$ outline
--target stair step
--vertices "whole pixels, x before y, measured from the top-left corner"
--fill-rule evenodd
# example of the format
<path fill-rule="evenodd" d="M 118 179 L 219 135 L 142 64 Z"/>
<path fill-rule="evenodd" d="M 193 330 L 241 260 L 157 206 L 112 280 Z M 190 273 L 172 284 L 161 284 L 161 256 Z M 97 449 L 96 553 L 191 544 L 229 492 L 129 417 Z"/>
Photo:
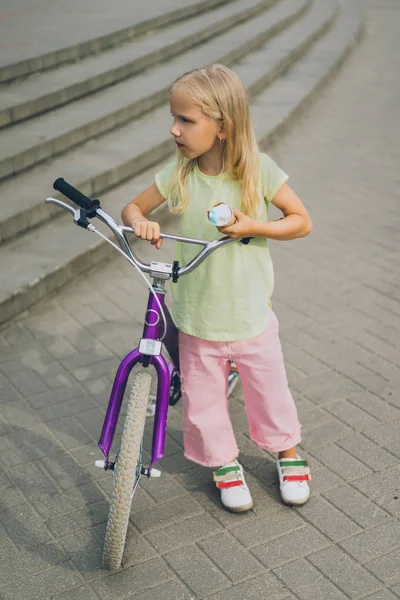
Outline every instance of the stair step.
<path fill-rule="evenodd" d="M 0 283 L 0 322 L 24 310 L 46 294 L 56 289 L 89 267 L 110 257 L 114 251 L 106 242 L 94 240 L 80 229 L 72 226 L 71 219 L 69 215 L 47 223 L 38 230 L 33 231 L 5 246 L 0 258 L 0 273 L 10 270 L 19 274 L 19 288 L 15 283 L 15 277 L 10 277 L 7 283 Z M 313 45 L 310 51 L 288 69 L 283 78 L 277 80 L 266 90 L 260 93 L 253 101 L 252 110 L 257 137 L 262 144 L 269 144 L 275 135 L 279 135 L 298 110 L 304 106 L 338 66 L 359 37 L 362 29 L 362 15 L 358 3 L 341 4 L 341 10 L 331 29 Z M 154 167 L 136 178 L 103 195 L 101 199 L 103 207 L 117 218 L 123 205 L 154 181 Z M 243 72 L 260 69 L 262 75 L 263 66 L 260 53 L 254 53 L 254 62 L 247 56 L 235 70 L 243 77 Z M 168 231 L 166 224 L 171 217 L 165 208 L 160 207 L 158 219 L 162 225 L 162 230 Z M 332 11 L 333 3 L 326 0 L 320 0 L 317 6 Z M 282 51 L 291 49 L 287 39 L 282 44 Z"/>
<path fill-rule="evenodd" d="M 52 5 L 50 12 L 47 6 L 37 6 L 34 11 L 18 18 L 11 27 L 5 18 L 0 25 L 0 36 L 2 40 L 2 47 L 7 49 L 0 58 L 0 84 L 37 72 L 54 68 L 66 62 L 75 62 L 91 55 L 97 54 L 109 48 L 118 46 L 139 36 L 227 3 L 233 0 L 186 0 L 183 8 L 181 0 L 169 0 L 167 8 L 164 0 L 153 1 L 149 3 L 142 3 L 138 19 L 131 3 L 124 0 L 114 0 L 111 12 L 109 0 L 96 0 L 91 7 L 83 6 L 81 1 L 77 0 L 77 6 L 73 6 L 73 1 L 69 2 L 67 7 Z M 56 16 L 64 26 L 57 28 L 52 37 Z M 87 40 L 87 31 L 97 36 Z M 14 43 L 20 39 L 23 43 Z M 79 19 L 79 27 L 75 26 Z"/>
<path fill-rule="evenodd" d="M 93 197 L 100 194 L 124 180 L 132 177 L 171 154 L 174 148 L 172 138 L 168 133 L 170 124 L 169 109 L 164 104 L 122 128 L 89 141 L 78 149 L 35 168 L 15 179 L 6 181 L 0 186 L 0 193 L 5 198 L 12 198 L 11 202 L 3 207 L 0 225 L 0 238 L 4 241 L 40 223 L 58 213 L 57 209 L 42 202 L 43 197 L 50 195 L 54 192 L 49 185 L 61 175 L 73 182 L 87 195 Z M 243 81 L 252 93 L 257 92 L 279 74 L 279 69 L 287 68 L 288 60 L 296 60 L 296 52 L 304 52 L 304 45 L 312 43 L 314 37 L 320 33 L 332 20 L 336 6 L 335 0 L 324 0 L 313 6 L 303 20 L 249 55 L 248 61 L 254 61 L 254 67 L 241 70 Z M 207 47 L 203 51 L 203 57 L 212 58 L 212 45 L 208 56 Z M 178 73 L 173 71 L 169 81 L 173 80 Z M 284 0 L 293 5 L 298 0 Z M 253 28 L 250 22 L 247 27 Z"/>
<path fill-rule="evenodd" d="M 56 71 L 46 72 L 29 77 L 25 80 L 5 85 L 0 100 L 0 123 L 3 127 L 32 117 L 97 91 L 145 70 L 221 33 L 242 20 L 249 18 L 268 7 L 274 0 L 236 0 L 229 5 L 216 8 L 203 14 L 187 19 L 183 27 L 181 23 L 176 24 L 115 49 L 109 50 L 97 56 L 90 57 L 77 63 L 60 67 Z"/>
<path fill-rule="evenodd" d="M 222 34 L 207 44 L 196 47 L 188 52 L 141 74 L 102 90 L 94 96 L 90 96 L 57 109 L 31 120 L 0 130 L 0 180 L 14 175 L 103 133 L 134 119 L 165 101 L 168 86 L 173 79 L 181 73 L 204 63 L 208 58 L 228 64 L 242 56 L 258 44 L 263 42 L 300 15 L 310 5 L 310 0 L 304 1 L 284 0 L 269 11 L 268 15 L 259 16 Z M 238 47 L 238 38 L 242 41 Z"/>

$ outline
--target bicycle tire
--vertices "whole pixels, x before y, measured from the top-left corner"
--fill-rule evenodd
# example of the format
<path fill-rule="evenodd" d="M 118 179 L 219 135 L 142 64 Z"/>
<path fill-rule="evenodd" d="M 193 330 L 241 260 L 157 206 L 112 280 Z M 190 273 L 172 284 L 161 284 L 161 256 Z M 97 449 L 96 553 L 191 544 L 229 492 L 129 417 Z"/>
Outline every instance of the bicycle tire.
<path fill-rule="evenodd" d="M 115 571 L 121 566 L 129 520 L 133 491 L 137 475 L 137 468 L 140 457 L 141 447 L 143 437 L 152 376 L 146 371 L 141 371 L 135 377 L 132 384 L 122 436 L 120 448 L 114 472 L 114 486 L 110 506 L 103 551 L 103 566 L 109 570 Z"/>

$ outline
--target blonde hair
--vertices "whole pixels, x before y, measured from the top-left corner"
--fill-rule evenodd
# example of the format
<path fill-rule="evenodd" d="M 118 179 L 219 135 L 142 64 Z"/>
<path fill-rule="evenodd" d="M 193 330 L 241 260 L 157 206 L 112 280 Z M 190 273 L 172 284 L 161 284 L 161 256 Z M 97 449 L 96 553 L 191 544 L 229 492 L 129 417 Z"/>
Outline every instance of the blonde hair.
<path fill-rule="evenodd" d="M 257 192 L 257 185 L 259 169 L 259 152 L 250 116 L 249 101 L 247 93 L 239 77 L 232 71 L 223 65 L 214 64 L 184 74 L 172 83 L 169 89 L 170 96 L 178 90 L 184 92 L 185 96 L 198 105 L 203 113 L 218 122 L 223 123 L 226 141 L 223 145 L 223 167 L 231 178 L 240 182 L 242 195 L 241 206 L 241 211 L 251 217 L 255 216 L 258 197 Z M 170 210 L 177 215 L 183 213 L 187 205 L 186 179 L 197 163 L 197 158 L 191 159 L 185 159 L 178 149 L 177 154 L 177 165 L 171 180 L 170 198 L 169 202 Z"/>

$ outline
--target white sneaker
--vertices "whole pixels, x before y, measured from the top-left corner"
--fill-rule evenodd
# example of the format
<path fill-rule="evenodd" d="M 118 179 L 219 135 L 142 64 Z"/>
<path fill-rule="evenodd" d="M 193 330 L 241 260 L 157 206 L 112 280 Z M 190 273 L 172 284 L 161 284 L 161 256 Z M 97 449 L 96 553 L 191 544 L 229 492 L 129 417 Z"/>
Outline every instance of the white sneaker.
<path fill-rule="evenodd" d="M 302 505 L 309 499 L 310 493 L 308 482 L 311 478 L 310 469 L 307 461 L 297 456 L 297 458 L 283 458 L 277 460 L 277 467 L 279 478 L 282 501 L 286 504 L 293 505 Z"/>
<path fill-rule="evenodd" d="M 242 467 L 238 461 L 234 460 L 218 468 L 213 474 L 214 481 L 221 492 L 221 501 L 224 507 L 233 512 L 244 512 L 250 510 L 253 506 L 253 501 L 248 487 L 245 481 Z"/>

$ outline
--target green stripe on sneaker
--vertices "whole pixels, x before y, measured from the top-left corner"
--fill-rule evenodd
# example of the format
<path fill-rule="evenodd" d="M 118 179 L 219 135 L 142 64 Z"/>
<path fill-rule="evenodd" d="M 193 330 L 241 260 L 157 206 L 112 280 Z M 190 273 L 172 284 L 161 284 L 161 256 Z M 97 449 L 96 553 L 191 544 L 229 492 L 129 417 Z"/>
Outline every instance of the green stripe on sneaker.
<path fill-rule="evenodd" d="M 297 460 L 289 461 L 284 460 L 286 461 L 279 462 L 281 468 L 286 467 L 301 467 L 308 466 L 308 464 L 306 460 Z"/>
<path fill-rule="evenodd" d="M 221 476 L 228 473 L 235 472 L 240 472 L 240 467 L 238 466 L 233 466 L 231 467 L 227 467 L 219 469 L 215 472 L 216 476 Z"/>

